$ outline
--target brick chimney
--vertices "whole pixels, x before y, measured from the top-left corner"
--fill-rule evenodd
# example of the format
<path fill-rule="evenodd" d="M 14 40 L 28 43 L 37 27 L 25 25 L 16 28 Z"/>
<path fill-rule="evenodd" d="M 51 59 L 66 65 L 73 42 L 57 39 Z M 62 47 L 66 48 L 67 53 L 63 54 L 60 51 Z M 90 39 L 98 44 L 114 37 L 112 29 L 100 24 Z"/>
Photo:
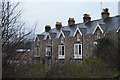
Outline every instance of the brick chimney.
<path fill-rule="evenodd" d="M 50 28 L 51 29 L 50 25 L 46 25 L 45 28 L 45 32 L 49 32 Z"/>
<path fill-rule="evenodd" d="M 89 14 L 84 14 L 83 21 L 85 23 L 89 22 L 90 20 L 91 22 L 91 18 Z"/>
<path fill-rule="evenodd" d="M 62 27 L 62 23 L 60 22 L 56 22 L 56 29 L 60 29 Z"/>
<path fill-rule="evenodd" d="M 101 15 L 102 19 L 106 19 L 109 18 L 110 13 L 108 12 L 109 10 L 110 9 L 106 8 L 102 10 L 104 11 L 101 13 Z"/>
<path fill-rule="evenodd" d="M 73 26 L 75 23 L 75 22 L 74 18 L 69 18 L 68 23 L 69 26 Z"/>

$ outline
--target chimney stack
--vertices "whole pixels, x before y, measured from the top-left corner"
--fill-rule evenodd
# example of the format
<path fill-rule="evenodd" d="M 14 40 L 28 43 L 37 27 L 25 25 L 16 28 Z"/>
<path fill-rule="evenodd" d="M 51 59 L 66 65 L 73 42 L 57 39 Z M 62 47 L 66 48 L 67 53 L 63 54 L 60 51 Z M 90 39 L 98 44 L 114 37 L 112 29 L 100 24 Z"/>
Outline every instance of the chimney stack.
<path fill-rule="evenodd" d="M 101 13 L 101 16 L 103 20 L 109 18 L 110 13 L 108 12 L 109 10 L 110 9 L 106 8 L 102 10 L 104 11 Z"/>
<path fill-rule="evenodd" d="M 49 32 L 50 28 L 51 29 L 50 25 L 46 25 L 45 28 L 45 32 Z"/>
<path fill-rule="evenodd" d="M 74 18 L 69 18 L 68 23 L 69 26 L 73 26 L 75 23 L 75 22 Z"/>
<path fill-rule="evenodd" d="M 60 22 L 56 22 L 56 29 L 60 29 L 62 27 L 62 23 Z"/>
<path fill-rule="evenodd" d="M 83 21 L 85 23 L 89 22 L 90 20 L 91 22 L 91 18 L 89 14 L 84 14 Z"/>

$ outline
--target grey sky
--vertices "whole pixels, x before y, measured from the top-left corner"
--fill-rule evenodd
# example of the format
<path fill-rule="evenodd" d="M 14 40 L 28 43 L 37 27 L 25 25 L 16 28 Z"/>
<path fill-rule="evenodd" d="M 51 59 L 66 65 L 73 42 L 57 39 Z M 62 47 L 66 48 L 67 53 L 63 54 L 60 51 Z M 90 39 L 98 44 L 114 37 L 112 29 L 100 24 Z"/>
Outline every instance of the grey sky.
<path fill-rule="evenodd" d="M 91 15 L 92 20 L 99 19 L 101 18 L 101 6 L 100 2 L 23 2 L 23 11 L 24 9 L 23 19 L 27 22 L 26 26 L 29 27 L 31 27 L 34 23 L 38 22 L 37 23 L 36 33 L 40 33 L 44 31 L 44 28 L 46 24 L 50 24 L 53 29 L 55 26 L 56 21 L 58 21 L 62 22 L 62 25 L 67 25 L 68 18 L 71 17 L 75 18 L 76 23 L 81 23 L 82 21 L 83 14 L 87 13 Z M 102 2 L 102 8 L 109 8 L 110 10 L 110 16 L 114 16 L 118 14 L 118 3 L 116 2 Z"/>

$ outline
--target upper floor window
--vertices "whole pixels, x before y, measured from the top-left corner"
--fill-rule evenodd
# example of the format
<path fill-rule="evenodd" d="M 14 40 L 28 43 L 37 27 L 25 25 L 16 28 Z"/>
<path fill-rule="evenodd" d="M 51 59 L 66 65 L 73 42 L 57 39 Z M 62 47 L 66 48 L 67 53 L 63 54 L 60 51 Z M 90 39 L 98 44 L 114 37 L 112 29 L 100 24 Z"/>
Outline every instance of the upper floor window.
<path fill-rule="evenodd" d="M 47 46 L 46 49 L 46 57 L 51 57 L 51 46 Z"/>
<path fill-rule="evenodd" d="M 65 46 L 63 45 L 58 45 L 58 59 L 64 59 L 65 57 Z"/>
<path fill-rule="evenodd" d="M 50 39 L 46 41 L 48 42 L 46 43 L 51 44 L 51 40 Z"/>
<path fill-rule="evenodd" d="M 81 41 L 80 40 L 81 35 L 78 33 L 77 34 L 77 41 Z"/>
<path fill-rule="evenodd" d="M 77 59 L 82 59 L 82 44 L 74 44 L 74 58 Z"/>
<path fill-rule="evenodd" d="M 99 30 L 96 31 L 97 39 L 101 38 L 101 31 Z"/>
<path fill-rule="evenodd" d="M 61 43 L 64 43 L 64 37 L 62 35 L 61 37 L 60 40 L 61 38 Z"/>

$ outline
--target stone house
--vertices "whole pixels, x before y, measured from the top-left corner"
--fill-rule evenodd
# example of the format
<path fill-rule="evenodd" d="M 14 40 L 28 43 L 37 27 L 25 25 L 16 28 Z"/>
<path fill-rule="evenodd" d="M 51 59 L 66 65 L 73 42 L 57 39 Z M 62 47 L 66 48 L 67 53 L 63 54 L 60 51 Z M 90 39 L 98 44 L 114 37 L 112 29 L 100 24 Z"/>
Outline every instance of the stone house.
<path fill-rule="evenodd" d="M 34 48 L 34 57 L 38 58 L 40 62 L 49 65 L 55 65 L 59 63 L 59 64 L 68 63 L 81 63 L 83 59 L 90 58 L 94 57 L 93 56 L 93 47 L 97 44 L 96 40 L 102 37 L 108 37 L 117 41 L 118 41 L 118 37 L 120 33 L 120 17 L 119 15 L 112 17 L 110 17 L 109 9 L 105 8 L 101 14 L 101 19 L 91 21 L 91 18 L 89 14 L 84 14 L 83 19 L 83 23 L 77 23 L 76 25 L 74 18 L 69 18 L 67 26 L 62 26 L 62 23 L 60 22 L 56 22 L 55 28 L 51 29 L 50 25 L 46 25 L 45 28 L 45 32 L 41 33 L 42 34 L 37 34 L 35 39 L 34 42 L 35 47 Z M 119 56 L 118 54 L 115 55 Z"/>

